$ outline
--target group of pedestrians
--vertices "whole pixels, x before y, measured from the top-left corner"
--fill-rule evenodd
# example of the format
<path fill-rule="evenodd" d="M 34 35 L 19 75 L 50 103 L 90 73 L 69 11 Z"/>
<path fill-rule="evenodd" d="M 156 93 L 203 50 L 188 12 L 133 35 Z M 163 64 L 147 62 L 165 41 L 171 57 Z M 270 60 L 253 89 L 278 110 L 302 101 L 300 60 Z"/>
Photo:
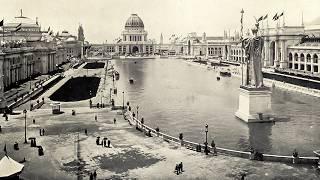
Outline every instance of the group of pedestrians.
<path fill-rule="evenodd" d="M 97 175 L 96 170 L 92 173 L 91 171 L 89 178 L 91 180 L 96 180 L 97 179 Z"/>
<path fill-rule="evenodd" d="M 183 163 L 181 162 L 177 164 L 176 163 L 175 169 L 175 173 L 178 175 L 183 172 L 184 172 L 183 167 Z"/>
<path fill-rule="evenodd" d="M 97 137 L 96 140 L 96 145 L 103 145 L 101 146 L 111 148 L 111 141 L 107 138 L 103 138 L 103 139 L 100 143 L 100 137 Z"/>

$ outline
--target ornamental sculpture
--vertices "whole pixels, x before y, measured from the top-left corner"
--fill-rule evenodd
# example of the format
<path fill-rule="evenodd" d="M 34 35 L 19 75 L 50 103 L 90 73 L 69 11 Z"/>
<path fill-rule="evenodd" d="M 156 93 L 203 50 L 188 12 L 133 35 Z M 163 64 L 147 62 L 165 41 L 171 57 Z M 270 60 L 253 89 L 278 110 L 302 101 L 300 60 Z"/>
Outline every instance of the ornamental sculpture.
<path fill-rule="evenodd" d="M 265 86 L 263 84 L 262 65 L 261 56 L 264 43 L 263 39 L 262 37 L 257 35 L 257 33 L 259 29 L 259 24 L 258 22 L 254 25 L 256 26 L 253 30 L 252 28 L 253 37 L 247 38 L 242 40 L 242 46 L 245 50 L 246 56 L 247 56 L 247 60 L 246 65 L 247 63 L 245 82 L 244 86 L 257 88 L 261 88 Z"/>

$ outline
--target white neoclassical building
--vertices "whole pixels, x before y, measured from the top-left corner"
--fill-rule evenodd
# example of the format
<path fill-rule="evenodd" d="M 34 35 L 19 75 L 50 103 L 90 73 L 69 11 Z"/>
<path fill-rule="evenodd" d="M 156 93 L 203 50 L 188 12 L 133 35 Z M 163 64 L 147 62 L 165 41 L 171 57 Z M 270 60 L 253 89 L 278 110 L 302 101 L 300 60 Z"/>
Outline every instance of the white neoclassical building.
<path fill-rule="evenodd" d="M 136 14 L 131 14 L 131 15 L 127 20 L 125 24 L 124 29 L 121 34 L 121 37 L 115 40 L 114 43 L 110 44 L 104 44 L 105 48 L 105 49 L 108 53 L 112 53 L 118 55 L 139 54 L 153 54 L 154 52 L 155 46 L 155 42 L 149 39 L 148 38 L 148 33 L 145 29 L 144 23 L 143 22 L 141 18 Z"/>

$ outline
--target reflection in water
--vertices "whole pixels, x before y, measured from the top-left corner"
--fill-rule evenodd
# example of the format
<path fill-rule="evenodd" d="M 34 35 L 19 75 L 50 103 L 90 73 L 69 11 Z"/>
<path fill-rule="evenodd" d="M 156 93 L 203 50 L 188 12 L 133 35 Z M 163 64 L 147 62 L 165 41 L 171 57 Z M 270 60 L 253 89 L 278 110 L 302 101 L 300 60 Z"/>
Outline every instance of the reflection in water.
<path fill-rule="evenodd" d="M 239 86 L 241 81 L 239 78 L 226 78 L 222 77 L 220 81 L 216 80 L 217 76 L 217 72 L 201 67 L 194 66 L 177 59 L 157 59 L 153 60 L 137 60 L 137 63 L 131 60 L 115 60 L 115 69 L 121 74 L 121 78 L 116 84 L 120 92 L 125 91 L 125 101 L 130 101 L 132 108 L 139 104 L 139 117 L 144 117 L 146 124 L 152 127 L 158 127 L 162 131 L 177 137 L 180 132 L 184 134 L 185 139 L 203 143 L 205 138 L 204 125 L 208 123 L 209 127 L 208 139 L 210 143 L 214 137 L 217 146 L 234 149 L 247 150 L 250 144 L 264 152 L 277 154 L 290 155 L 293 148 L 297 148 L 301 155 L 312 155 L 312 150 L 319 149 L 320 139 L 320 98 L 316 98 L 275 88 L 272 91 L 272 107 L 274 115 L 286 116 L 291 117 L 289 121 L 278 122 L 274 125 L 268 124 L 263 124 L 249 125 L 235 118 L 234 113 L 238 107 Z M 136 80 L 134 84 L 129 84 L 129 78 L 133 77 Z"/>
<path fill-rule="evenodd" d="M 250 147 L 251 147 L 259 151 L 260 152 L 270 152 L 272 145 L 270 140 L 273 123 L 250 123 L 249 125 L 248 123 L 249 131 L 249 139 Z"/>

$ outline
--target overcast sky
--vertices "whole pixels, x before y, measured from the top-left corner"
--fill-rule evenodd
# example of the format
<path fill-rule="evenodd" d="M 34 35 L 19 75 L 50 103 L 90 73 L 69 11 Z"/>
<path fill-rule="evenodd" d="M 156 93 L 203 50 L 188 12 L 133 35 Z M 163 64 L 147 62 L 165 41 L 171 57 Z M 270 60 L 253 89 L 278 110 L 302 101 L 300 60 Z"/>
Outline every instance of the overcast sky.
<path fill-rule="evenodd" d="M 76 35 L 78 26 L 81 22 L 83 26 L 86 39 L 90 42 L 101 43 L 106 40 L 109 42 L 120 36 L 128 17 L 133 13 L 137 13 L 142 19 L 149 34 L 149 38 L 153 38 L 159 41 L 160 34 L 162 33 L 166 42 L 172 34 L 185 35 L 190 32 L 197 32 L 200 36 L 204 31 L 209 36 L 223 36 L 223 30 L 230 30 L 231 34 L 240 29 L 240 12 L 242 8 L 245 10 L 244 17 L 245 28 L 251 28 L 254 22 L 254 16 L 258 17 L 262 15 L 269 14 L 269 26 L 272 26 L 272 17 L 275 13 L 284 11 L 285 15 L 285 20 L 287 25 L 300 25 L 301 21 L 302 11 L 305 22 L 310 22 L 319 17 L 320 0 L 0 0 L 0 15 L 7 21 L 20 14 L 20 9 L 23 9 L 23 15 L 34 19 L 38 16 L 42 28 L 46 29 L 50 26 L 55 32 L 59 31 L 66 30 Z"/>

